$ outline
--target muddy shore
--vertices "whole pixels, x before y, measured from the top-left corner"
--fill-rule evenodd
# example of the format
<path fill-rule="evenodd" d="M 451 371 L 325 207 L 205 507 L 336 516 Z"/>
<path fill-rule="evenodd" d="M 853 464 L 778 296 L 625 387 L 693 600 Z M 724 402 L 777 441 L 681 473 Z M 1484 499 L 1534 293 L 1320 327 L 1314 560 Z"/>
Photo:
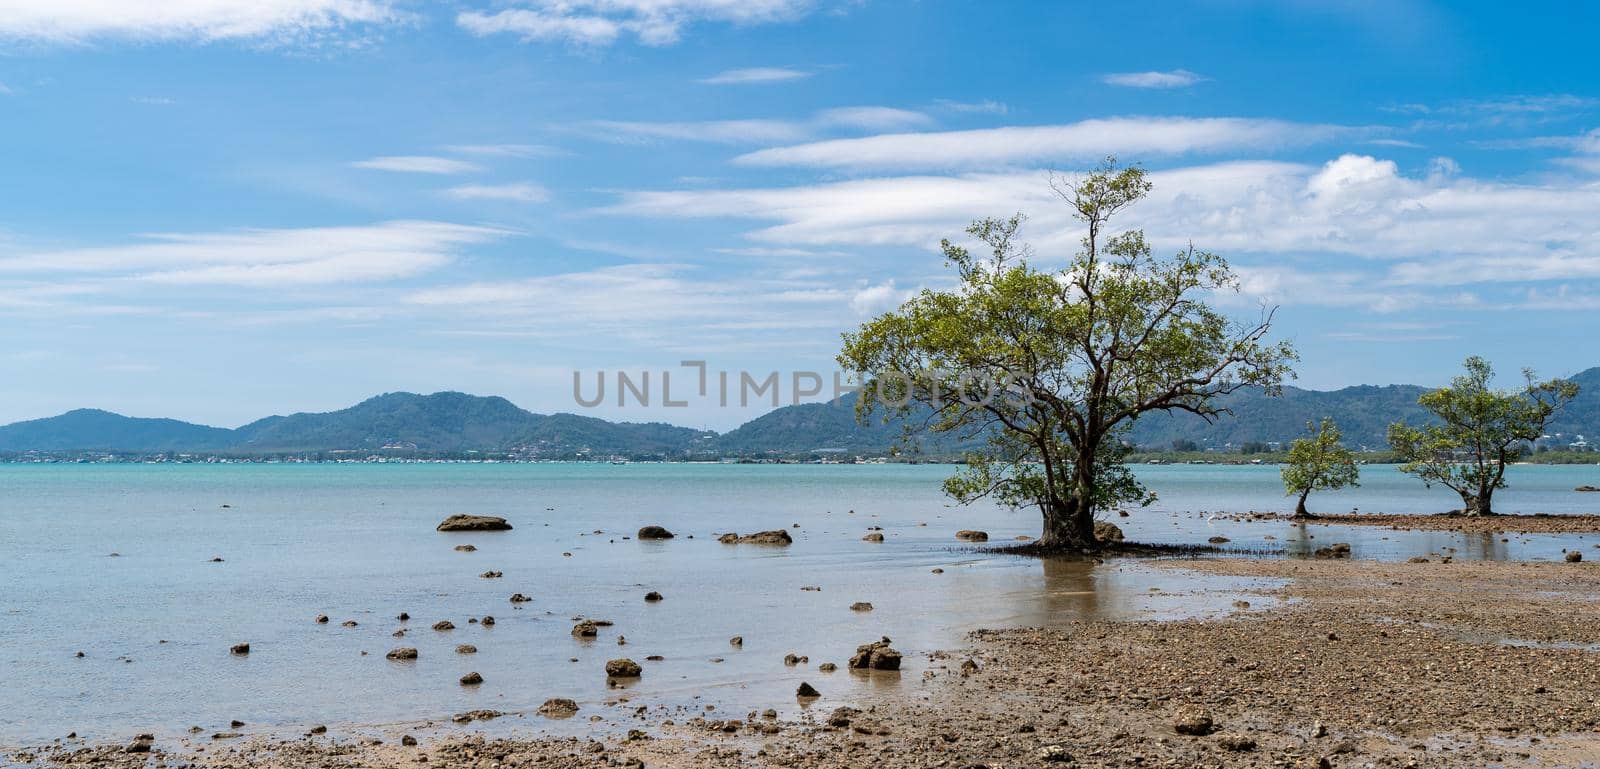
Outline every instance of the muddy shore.
<path fill-rule="evenodd" d="M 1406 530 L 1478 533 L 1553 534 L 1600 534 L 1600 515 L 1533 515 L 1511 514 L 1479 516 L 1440 514 L 1331 514 L 1302 519 L 1279 513 L 1259 513 L 1240 519 L 1259 520 L 1277 520 L 1321 524 L 1355 525 Z"/>
<path fill-rule="evenodd" d="M 1270 610 L 1245 607 L 1224 619 L 1180 621 L 1082 621 L 1054 630 L 979 631 L 969 647 L 907 661 L 906 675 L 905 695 L 862 712 L 839 710 L 824 695 L 795 720 L 708 711 L 696 705 L 637 711 L 623 699 L 578 713 L 595 738 L 540 736 L 539 715 L 517 716 L 501 738 L 424 724 L 333 731 L 299 738 L 195 739 L 151 746 L 149 753 L 125 753 L 125 744 L 86 746 L 70 741 L 12 754 L 7 760 L 49 767 L 422 767 L 792 767 L 842 769 L 846 767 L 1205 766 L 1249 767 L 1348 766 L 1573 766 L 1600 754 L 1600 566 L 1590 563 L 1401 563 L 1219 559 L 1161 562 L 1158 567 L 1288 580 Z"/>

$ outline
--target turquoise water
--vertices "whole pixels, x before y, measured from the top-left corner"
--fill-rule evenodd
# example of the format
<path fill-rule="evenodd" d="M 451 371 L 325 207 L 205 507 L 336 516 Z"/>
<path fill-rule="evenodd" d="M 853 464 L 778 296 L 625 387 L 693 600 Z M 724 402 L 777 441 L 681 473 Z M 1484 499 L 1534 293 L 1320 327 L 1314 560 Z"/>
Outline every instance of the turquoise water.
<path fill-rule="evenodd" d="M 982 505 L 953 508 L 937 489 L 950 468 L 937 466 L 553 465 L 0 465 L 0 691 L 0 744 L 35 742 L 68 733 L 115 740 L 143 730 L 174 736 L 194 724 L 212 732 L 239 718 L 250 731 L 440 719 L 466 709 L 531 710 L 549 696 L 573 697 L 594 713 L 619 695 L 605 686 L 604 660 L 626 655 L 646 665 L 645 676 L 625 693 L 636 703 L 678 702 L 692 696 L 739 714 L 750 708 L 791 707 L 799 680 L 811 681 L 832 703 L 861 700 L 920 687 L 921 652 L 957 646 L 972 627 L 1052 624 L 1083 616 L 1164 617 L 1215 613 L 1258 584 L 1176 576 L 1131 562 L 1060 563 L 987 554 L 952 539 L 958 528 L 985 528 L 994 546 L 1037 531 L 1036 516 Z M 1298 553 L 1322 541 L 1352 541 L 1358 557 L 1395 558 L 1454 547 L 1458 557 L 1555 559 L 1573 540 L 1552 537 L 1468 538 L 1461 535 L 1213 520 L 1212 511 L 1287 510 L 1274 467 L 1161 466 L 1137 468 L 1162 501 L 1119 522 L 1135 540 L 1194 543 L 1218 533 L 1250 547 Z M 1518 467 L 1499 505 L 1506 512 L 1593 513 L 1600 496 L 1575 494 L 1572 487 L 1600 481 L 1597 467 Z M 1313 498 L 1313 506 L 1326 511 L 1428 512 L 1452 508 L 1452 497 L 1375 466 L 1361 489 Z M 818 673 L 818 662 L 844 663 L 855 646 L 883 635 L 907 654 L 907 671 L 897 677 Z M 436 522 L 455 512 L 506 516 L 517 528 L 503 533 L 440 534 Z M 796 543 L 785 549 L 719 545 L 715 534 L 787 527 Z M 614 620 L 595 642 L 580 642 L 568 633 L 576 615 Z M 667 543 L 628 539 L 644 524 L 663 524 L 680 535 Z M 416 662 L 390 662 L 383 653 L 400 645 L 421 650 Z M 485 676 L 482 687 L 460 687 L 456 680 L 470 670 Z M 885 544 L 860 541 L 872 526 L 884 527 Z M 783 667 L 789 652 L 810 656 L 810 666 Z M 251 643 L 247 658 L 228 654 L 230 644 Z M 506 599 L 516 591 L 535 599 L 516 607 Z M 467 622 L 486 614 L 498 619 L 493 628 Z M 453 653 L 461 642 L 478 646 L 476 656 Z M 650 589 L 667 596 L 657 605 L 641 600 Z M 849 611 L 856 600 L 875 604 L 871 613 Z M 452 620 L 454 632 L 429 629 L 438 620 Z"/>

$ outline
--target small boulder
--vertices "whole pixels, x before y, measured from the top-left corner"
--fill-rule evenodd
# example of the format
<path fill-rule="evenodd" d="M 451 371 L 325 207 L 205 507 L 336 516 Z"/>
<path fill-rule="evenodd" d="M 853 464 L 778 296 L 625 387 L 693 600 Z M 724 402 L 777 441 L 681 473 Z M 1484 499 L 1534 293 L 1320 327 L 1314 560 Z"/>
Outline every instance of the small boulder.
<path fill-rule="evenodd" d="M 1210 734 L 1214 728 L 1213 720 L 1209 712 L 1199 706 L 1189 705 L 1179 706 L 1175 713 L 1172 724 L 1175 732 L 1182 735 L 1201 736 Z"/>
<path fill-rule="evenodd" d="M 873 611 L 873 605 L 869 602 L 856 602 L 851 605 L 850 610 L 858 612 L 868 612 Z"/>
<path fill-rule="evenodd" d="M 1230 538 L 1218 535 L 1208 538 L 1208 543 L 1213 544 L 1224 544 L 1232 541 Z"/>
<path fill-rule="evenodd" d="M 572 717 L 579 711 L 579 707 L 573 700 L 565 698 L 552 698 L 545 701 L 538 709 L 538 713 L 548 718 L 559 719 Z"/>
<path fill-rule="evenodd" d="M 741 636 L 734 636 L 728 640 L 730 645 L 736 647 L 742 647 L 744 640 Z"/>
<path fill-rule="evenodd" d="M 955 535 L 955 539 L 972 542 L 983 542 L 988 541 L 989 537 L 988 533 L 980 530 L 960 530 Z"/>
<path fill-rule="evenodd" d="M 502 517 L 456 514 L 448 517 L 437 526 L 436 530 L 442 532 L 485 531 L 501 531 L 513 529 L 511 525 Z"/>
<path fill-rule="evenodd" d="M 1124 534 L 1120 527 L 1108 521 L 1098 521 L 1094 523 L 1093 532 L 1095 539 L 1103 543 L 1119 543 L 1124 541 Z"/>
<path fill-rule="evenodd" d="M 329 623 L 330 619 L 328 615 L 322 614 L 317 616 L 314 620 L 316 624 L 325 624 Z"/>
<path fill-rule="evenodd" d="M 510 597 L 509 601 L 514 604 L 518 604 L 522 603 L 531 602 L 531 598 L 520 593 L 515 593 Z"/>
<path fill-rule="evenodd" d="M 1565 555 L 1565 560 L 1568 562 L 1573 563 L 1582 562 L 1583 556 L 1581 552 L 1575 549 L 1568 551 Z"/>
<path fill-rule="evenodd" d="M 1073 761 L 1073 757 L 1066 749 L 1059 745 L 1047 745 L 1040 748 L 1036 754 L 1039 760 L 1047 762 L 1069 762 Z"/>
<path fill-rule="evenodd" d="M 449 631 L 455 629 L 455 627 L 452 622 L 447 620 L 438 622 L 433 625 L 432 629 L 436 631 Z"/>
<path fill-rule="evenodd" d="M 495 617 L 487 615 L 480 620 L 480 625 L 485 627 L 494 626 L 496 623 Z"/>
<path fill-rule="evenodd" d="M 400 647 L 389 651 L 386 655 L 386 659 L 393 660 L 416 660 L 418 657 L 418 649 L 409 647 Z"/>
<path fill-rule="evenodd" d="M 474 654 L 478 651 L 476 646 L 469 644 L 460 644 L 455 649 L 456 654 Z"/>
<path fill-rule="evenodd" d="M 979 667 L 975 660 L 968 658 L 961 663 L 960 671 L 963 676 L 967 676 L 975 674 L 979 671 Z"/>
<path fill-rule="evenodd" d="M 878 543 L 884 542 L 884 535 L 880 532 L 873 532 L 864 536 L 862 540 L 867 542 Z"/>
<path fill-rule="evenodd" d="M 135 738 L 132 742 L 122 750 L 126 753 L 147 753 L 151 752 L 154 741 L 154 736 L 150 734 L 141 734 Z"/>
<path fill-rule="evenodd" d="M 414 747 L 418 745 L 418 740 L 413 736 L 408 734 L 401 737 L 401 745 L 408 747 Z"/>
<path fill-rule="evenodd" d="M 468 544 L 464 544 L 455 546 L 454 550 L 458 552 L 474 552 L 478 549 L 474 545 Z"/>
<path fill-rule="evenodd" d="M 483 678 L 478 672 L 470 672 L 460 678 L 460 684 L 464 686 L 475 686 L 483 683 Z"/>
<path fill-rule="evenodd" d="M 819 665 L 818 670 L 821 672 L 830 673 L 837 670 L 837 664 L 830 662 L 826 662 Z"/>
<path fill-rule="evenodd" d="M 637 538 L 641 540 L 661 540 L 672 539 L 675 535 L 664 527 L 656 525 L 648 525 L 639 529 L 637 533 Z"/>
<path fill-rule="evenodd" d="M 849 661 L 849 667 L 856 669 L 866 669 L 886 671 L 899 670 L 902 658 L 901 654 L 890 647 L 890 638 L 884 637 L 879 641 L 859 646 L 856 653 Z"/>
<path fill-rule="evenodd" d="M 726 534 L 719 538 L 719 542 L 726 544 L 753 544 L 762 545 L 785 546 L 792 544 L 792 538 L 787 530 L 781 529 L 777 530 L 763 531 L 743 536 L 735 534 Z"/>
<path fill-rule="evenodd" d="M 503 577 L 503 572 L 491 570 L 480 574 L 480 578 L 491 579 Z"/>
<path fill-rule="evenodd" d="M 807 682 L 802 682 L 797 689 L 797 697 L 805 699 L 810 699 L 817 698 L 821 696 L 819 692 Z"/>
<path fill-rule="evenodd" d="M 246 643 L 241 643 L 230 646 L 230 653 L 234 655 L 245 656 L 250 653 L 250 644 Z"/>
<path fill-rule="evenodd" d="M 1249 736 L 1238 734 L 1226 734 L 1218 737 L 1217 741 L 1220 746 L 1226 750 L 1237 752 L 1246 752 L 1255 750 L 1257 744 L 1255 740 Z"/>
<path fill-rule="evenodd" d="M 1320 559 L 1348 559 L 1351 555 L 1351 545 L 1348 543 L 1335 543 L 1328 546 L 1316 549 L 1313 556 Z"/>
<path fill-rule="evenodd" d="M 658 592 L 654 591 L 650 591 L 645 595 L 644 600 L 648 602 L 658 602 L 663 600 L 663 596 Z"/>
<path fill-rule="evenodd" d="M 1575 491 L 1579 492 L 1594 493 L 1600 493 L 1600 488 L 1592 485 L 1583 485 L 1576 487 Z"/>
<path fill-rule="evenodd" d="M 579 622 L 572 628 L 571 635 L 580 638 L 595 638 L 598 634 L 598 627 L 596 623 L 590 620 L 584 620 Z"/>
<path fill-rule="evenodd" d="M 621 658 L 608 661 L 605 666 L 605 672 L 609 677 L 618 678 L 636 678 L 642 676 L 642 667 L 631 659 Z"/>

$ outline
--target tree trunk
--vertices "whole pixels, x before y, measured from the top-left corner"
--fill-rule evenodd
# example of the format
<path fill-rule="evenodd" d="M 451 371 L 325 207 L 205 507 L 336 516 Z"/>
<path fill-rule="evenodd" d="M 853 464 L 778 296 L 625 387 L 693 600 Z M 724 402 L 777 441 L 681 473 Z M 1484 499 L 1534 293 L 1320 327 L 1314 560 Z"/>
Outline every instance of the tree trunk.
<path fill-rule="evenodd" d="M 1315 517 L 1307 510 L 1306 501 L 1311 490 L 1311 488 L 1304 489 L 1298 499 L 1294 516 L 1296 518 L 1310 518 Z"/>
<path fill-rule="evenodd" d="M 1098 544 L 1093 531 L 1094 525 L 1092 509 L 1075 499 L 1057 500 L 1042 502 L 1043 523 L 1042 534 L 1036 544 L 1043 549 L 1067 550 L 1085 552 L 1097 549 Z"/>
<path fill-rule="evenodd" d="M 1486 489 L 1477 494 L 1463 493 L 1462 497 L 1464 502 L 1463 513 L 1469 516 L 1493 515 L 1492 506 L 1492 489 Z"/>

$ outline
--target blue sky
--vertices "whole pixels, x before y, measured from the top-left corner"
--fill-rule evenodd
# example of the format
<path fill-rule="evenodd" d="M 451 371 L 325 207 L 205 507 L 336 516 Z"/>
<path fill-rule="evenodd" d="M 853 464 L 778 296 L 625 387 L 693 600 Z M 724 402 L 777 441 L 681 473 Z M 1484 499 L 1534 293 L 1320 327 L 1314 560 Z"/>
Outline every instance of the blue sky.
<path fill-rule="evenodd" d="M 919 288 L 949 285 L 935 245 L 976 217 L 1025 211 L 1040 260 L 1067 255 L 1078 235 L 1046 184 L 1049 170 L 1070 173 L 1111 152 L 1151 170 L 1157 192 L 1126 217 L 1166 250 L 1190 241 L 1231 258 L 1244 290 L 1215 300 L 1244 316 L 1280 304 L 1278 329 L 1302 350 L 1299 386 L 1444 382 L 1467 354 L 1562 375 L 1600 364 L 1591 340 L 1600 320 L 1600 71 L 1592 60 L 1600 9 L 1576 2 L 1508 9 L 1500 3 L 1328 0 L 1102 3 L 939 0 L 178 0 L 160 4 L 82 0 L 0 0 L 0 423 L 86 406 L 232 426 L 268 413 L 339 408 L 379 392 L 455 390 L 503 395 L 534 411 L 573 410 L 571 372 L 664 370 L 697 358 L 714 370 L 832 370 L 838 335 Z M 688 408 L 601 408 L 596 415 L 727 428 L 760 411 L 694 400 Z"/>

